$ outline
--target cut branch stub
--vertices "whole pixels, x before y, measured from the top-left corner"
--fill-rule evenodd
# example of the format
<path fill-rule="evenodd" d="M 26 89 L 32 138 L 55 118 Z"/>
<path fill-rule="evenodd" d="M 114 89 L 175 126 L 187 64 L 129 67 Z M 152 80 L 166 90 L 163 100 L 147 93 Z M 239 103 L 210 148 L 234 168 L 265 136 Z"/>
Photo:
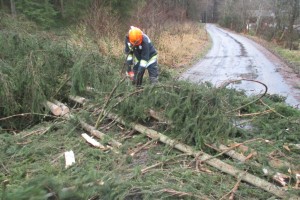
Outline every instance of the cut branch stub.
<path fill-rule="evenodd" d="M 57 105 L 49 101 L 45 101 L 47 102 L 45 103 L 48 108 L 50 109 L 51 113 L 53 113 L 53 115 L 58 116 L 60 116 L 62 112 L 61 106 L 60 108 L 58 105 Z"/>
<path fill-rule="evenodd" d="M 61 108 L 62 111 L 60 115 L 63 116 L 69 113 L 70 111 L 70 110 L 66 105 L 61 102 L 57 101 L 59 100 L 54 100 L 54 103 Z"/>

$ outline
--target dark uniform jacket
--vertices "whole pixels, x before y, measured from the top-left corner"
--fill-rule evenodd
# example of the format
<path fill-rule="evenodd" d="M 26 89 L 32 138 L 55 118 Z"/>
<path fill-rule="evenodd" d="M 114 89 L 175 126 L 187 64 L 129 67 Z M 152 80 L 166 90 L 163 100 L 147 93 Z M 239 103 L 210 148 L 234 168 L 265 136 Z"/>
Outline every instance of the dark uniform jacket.
<path fill-rule="evenodd" d="M 143 34 L 143 38 L 142 43 L 138 46 L 133 46 L 129 41 L 128 35 L 127 37 L 126 35 L 125 44 L 125 53 L 128 54 L 127 60 L 127 64 L 132 65 L 139 65 L 138 68 L 140 69 L 141 67 L 146 68 L 150 65 L 156 62 L 156 58 L 157 52 L 148 36 L 145 34 Z"/>

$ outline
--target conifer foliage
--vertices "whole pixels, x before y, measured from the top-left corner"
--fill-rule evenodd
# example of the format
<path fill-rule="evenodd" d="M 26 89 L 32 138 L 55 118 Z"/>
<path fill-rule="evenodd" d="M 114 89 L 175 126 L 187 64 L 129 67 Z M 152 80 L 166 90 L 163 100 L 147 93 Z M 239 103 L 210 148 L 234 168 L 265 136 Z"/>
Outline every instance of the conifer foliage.
<path fill-rule="evenodd" d="M 225 140 L 230 134 L 235 132 L 235 129 L 231 122 L 231 117 L 225 114 L 228 109 L 234 105 L 229 105 L 228 92 L 224 89 L 217 89 L 204 84 L 199 86 L 195 86 L 183 82 L 171 83 L 166 82 L 164 85 L 144 88 L 142 93 L 130 96 L 117 106 L 114 111 L 123 116 L 130 121 L 136 121 L 147 125 L 151 124 L 148 113 L 150 109 L 163 113 L 164 117 L 172 122 L 168 128 L 164 126 L 160 127 L 163 132 L 186 143 L 194 145 L 200 148 L 204 143 L 204 141 L 216 141 Z M 232 95 L 230 98 L 234 98 Z"/>
<path fill-rule="evenodd" d="M 92 52 L 86 53 L 82 50 L 78 50 L 66 41 L 53 41 L 46 35 L 33 35 L 10 32 L 0 33 L 0 116 L 2 117 L 22 113 L 32 113 L 26 121 L 35 120 L 34 113 L 46 113 L 43 103 L 47 100 L 54 98 L 65 98 L 69 93 L 69 87 L 64 87 L 68 81 L 73 82 L 72 93 L 82 91 L 88 84 L 92 86 L 98 83 L 103 83 L 108 81 L 98 79 L 105 79 L 104 74 L 110 74 L 104 68 L 105 64 L 103 60 L 99 55 Z M 19 126 L 13 123 L 12 126 Z M 5 127 L 9 126 L 7 123 Z"/>
<path fill-rule="evenodd" d="M 8 32 L 0 34 L 0 55 L 1 61 L 0 65 L 1 83 L 1 90 L 0 94 L 1 104 L 1 116 L 9 115 L 22 112 L 41 112 L 43 106 L 41 102 L 48 98 L 55 93 L 56 87 L 63 76 L 72 65 L 73 64 L 67 48 L 58 44 L 50 43 L 50 40 L 45 37 L 39 37 Z"/>

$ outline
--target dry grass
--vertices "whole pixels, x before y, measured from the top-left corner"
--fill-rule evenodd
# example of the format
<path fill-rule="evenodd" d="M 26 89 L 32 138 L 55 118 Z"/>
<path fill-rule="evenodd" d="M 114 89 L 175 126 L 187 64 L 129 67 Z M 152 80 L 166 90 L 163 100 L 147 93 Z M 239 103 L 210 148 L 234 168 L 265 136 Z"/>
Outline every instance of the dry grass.
<path fill-rule="evenodd" d="M 209 46 L 209 37 L 204 27 L 198 24 L 193 23 L 189 22 L 186 22 L 182 25 L 177 24 L 165 31 L 164 31 L 159 35 L 158 40 L 154 42 L 157 50 L 158 50 L 159 64 L 174 69 L 182 69 L 188 67 L 198 58 L 206 52 Z M 124 45 L 124 41 L 122 41 L 112 34 L 106 37 L 102 37 L 97 40 L 97 42 L 100 52 L 105 55 L 121 56 L 123 53 Z M 145 33 L 150 36 L 151 34 Z"/>
<path fill-rule="evenodd" d="M 185 68 L 192 64 L 199 56 L 206 52 L 209 45 L 209 41 L 208 37 L 206 30 L 202 26 L 191 23 L 185 22 L 181 28 L 176 30 L 176 34 L 173 33 L 174 29 L 166 31 L 162 33 L 157 47 L 159 54 L 159 63 L 164 65 L 170 68 Z"/>
<path fill-rule="evenodd" d="M 69 35 L 68 44 L 76 46 L 82 48 L 90 49 L 94 49 L 95 51 L 99 51 L 100 54 L 106 56 L 120 57 L 123 53 L 124 47 L 124 41 L 121 41 L 116 34 L 111 32 L 111 33 L 106 36 L 98 37 L 94 37 L 94 41 L 90 39 L 88 30 L 85 25 L 80 25 L 76 27 L 74 31 L 70 30 L 69 31 Z"/>
<path fill-rule="evenodd" d="M 184 25 L 179 26 L 179 24 L 170 27 L 165 31 L 161 33 L 156 41 L 154 41 L 156 49 L 158 50 L 159 66 L 164 66 L 170 69 L 181 70 L 185 69 L 190 66 L 205 53 L 206 53 L 209 47 L 209 37 L 204 27 L 198 24 L 193 23 L 189 22 L 185 22 Z M 116 57 L 119 57 L 123 55 L 124 45 L 124 41 L 117 39 L 118 37 L 111 34 L 106 37 L 101 37 L 97 39 L 99 50 L 102 55 L 108 55 Z M 145 33 L 151 36 L 151 34 Z"/>
<path fill-rule="evenodd" d="M 124 48 L 124 42 L 119 40 L 116 40 L 113 36 L 109 36 L 106 38 L 102 38 L 98 39 L 97 43 L 99 48 L 100 53 L 104 55 L 109 55 L 114 57 L 118 57 L 118 56 L 122 55 Z"/>

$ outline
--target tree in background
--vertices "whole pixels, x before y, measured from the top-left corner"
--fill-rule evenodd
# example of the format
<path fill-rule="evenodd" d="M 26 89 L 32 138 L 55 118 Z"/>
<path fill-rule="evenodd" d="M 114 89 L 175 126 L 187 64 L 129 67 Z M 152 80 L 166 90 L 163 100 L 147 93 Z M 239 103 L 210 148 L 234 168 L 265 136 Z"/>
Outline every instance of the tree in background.
<path fill-rule="evenodd" d="M 81 1 L 75 0 L 50 0 L 51 4 L 53 5 L 55 10 L 57 11 L 57 15 L 56 18 L 64 24 L 75 23 L 79 22 L 85 15 L 88 11 L 93 1 L 94 0 L 79 0 Z"/>
<path fill-rule="evenodd" d="M 98 36 L 111 32 L 112 29 L 116 29 L 119 34 L 127 30 L 129 25 L 133 25 L 140 26 L 151 35 L 154 40 L 168 23 L 172 26 L 172 20 L 181 22 L 187 19 L 190 20 L 206 22 L 216 22 L 225 27 L 238 31 L 250 32 L 253 34 L 262 36 L 266 39 L 276 41 L 291 49 L 295 48 L 295 43 L 299 38 L 299 33 L 294 29 L 298 19 L 299 21 L 300 0 L 142 0 L 138 1 L 132 0 L 36 0 L 24 0 L 20 1 L 10 0 L 1 0 L 1 9 L 9 10 L 12 15 L 18 15 L 22 14 L 31 20 L 42 26 L 47 28 L 63 26 L 76 23 L 84 19 L 96 34 Z"/>
<path fill-rule="evenodd" d="M 31 20 L 32 20 L 41 25 L 44 27 L 48 28 L 54 25 L 55 23 L 55 18 L 57 14 L 57 11 L 55 11 L 53 4 L 46 0 L 47 1 L 42 1 L 42 3 L 38 0 L 25 0 L 21 1 L 17 1 L 16 3 L 16 7 L 18 11 L 18 12 L 23 14 Z"/>
<path fill-rule="evenodd" d="M 15 16 L 16 16 L 16 9 L 14 0 L 10 0 L 11 10 L 12 15 Z"/>
<path fill-rule="evenodd" d="M 287 47 L 291 50 L 295 48 L 299 48 L 299 47 L 295 47 L 293 46 L 293 42 L 298 39 L 299 39 L 299 35 L 297 39 L 297 36 L 295 32 L 294 27 L 297 18 L 299 18 L 300 10 L 300 0 L 288 0 L 286 1 L 287 19 L 287 33 L 286 37 L 287 43 Z M 298 45 L 299 46 L 299 42 Z"/>
<path fill-rule="evenodd" d="M 237 30 L 239 29 L 240 19 L 238 16 L 239 12 L 237 9 L 236 4 L 237 6 L 237 1 L 231 0 L 226 0 L 221 3 L 219 8 L 220 16 L 219 22 L 222 26 L 233 29 Z"/>
<path fill-rule="evenodd" d="M 35 22 L 41 26 L 46 28 L 55 27 L 72 23 L 80 21 L 80 20 L 90 6 L 93 0 L 79 0 L 81 1 L 73 0 L 24 0 L 20 1 L 10 0 L 1 0 L 1 9 L 3 10 L 8 9 L 12 15 L 20 15 L 20 14 L 24 15 L 29 19 Z"/>
<path fill-rule="evenodd" d="M 1 9 L 6 8 L 10 10 L 12 14 L 23 14 L 31 20 L 36 22 L 40 25 L 47 27 L 56 26 L 63 24 L 64 25 L 80 21 L 85 14 L 90 12 L 86 12 L 93 5 L 93 10 L 95 4 L 104 6 L 109 9 L 112 16 L 118 16 L 121 23 L 128 21 L 129 18 L 134 19 L 139 19 L 136 21 L 145 21 L 145 15 L 149 16 L 149 13 L 152 13 L 152 18 L 149 18 L 149 21 L 153 21 L 153 17 L 155 14 L 155 20 L 162 21 L 156 16 L 161 16 L 169 18 L 173 18 L 176 20 L 186 18 L 199 21 L 202 17 L 202 21 L 214 21 L 216 14 L 216 6 L 220 0 L 155 0 L 151 1 L 147 0 L 142 0 L 138 1 L 132 0 L 57 0 L 24 0 L 20 1 L 10 0 L 1 0 Z M 180 12 L 176 14 L 175 10 Z M 143 13 L 139 12 L 143 9 Z M 160 13 L 161 10 L 165 13 Z"/>
<path fill-rule="evenodd" d="M 285 44 L 285 46 L 291 49 L 295 48 L 294 41 L 299 40 L 299 34 L 294 30 L 297 20 L 299 20 L 300 5 L 300 0 L 231 0 L 224 0 L 218 5 L 219 15 L 219 23 L 223 26 L 232 29 L 236 31 L 249 31 L 256 35 L 261 36 L 268 40 L 276 40 L 277 42 Z"/>

